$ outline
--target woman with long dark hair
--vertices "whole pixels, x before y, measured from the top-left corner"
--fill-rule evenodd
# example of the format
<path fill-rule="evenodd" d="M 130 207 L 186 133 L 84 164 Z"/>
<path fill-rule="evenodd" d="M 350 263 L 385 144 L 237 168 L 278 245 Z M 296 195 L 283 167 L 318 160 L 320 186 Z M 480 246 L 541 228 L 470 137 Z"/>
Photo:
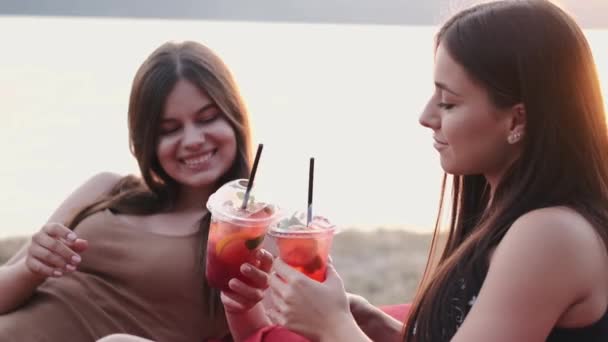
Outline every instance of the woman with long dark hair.
<path fill-rule="evenodd" d="M 436 263 L 431 257 L 404 328 L 364 304 L 351 311 L 340 277 L 330 266 L 327 281 L 321 284 L 308 279 L 279 260 L 275 261 L 270 283 L 274 306 L 268 313 L 271 320 L 313 340 L 328 341 L 366 341 L 370 338 L 385 341 L 608 341 L 608 140 L 604 107 L 597 74 L 589 46 L 581 30 L 570 16 L 549 1 L 541 0 L 492 2 L 476 6 L 455 15 L 439 30 L 436 42 L 434 79 L 435 91 L 420 118 L 420 123 L 432 130 L 435 148 L 439 153 L 442 167 L 451 181 L 452 200 L 447 241 L 440 245 L 440 219 L 437 224 L 431 255 L 441 251 Z"/>
<path fill-rule="evenodd" d="M 113 333 L 126 333 L 162 341 L 201 341 L 229 336 L 228 324 L 219 293 L 208 286 L 204 276 L 204 260 L 210 217 L 205 208 L 208 196 L 227 181 L 249 177 L 251 159 L 250 128 L 247 110 L 230 71 L 218 56 L 208 48 L 196 42 L 170 43 L 158 47 L 141 65 L 133 80 L 128 111 L 130 148 L 139 165 L 141 176 L 120 176 L 106 172 L 93 177 L 66 199 L 29 243 L 0 269 L 0 341 L 92 341 Z M 255 270 L 247 274 L 255 276 Z"/>

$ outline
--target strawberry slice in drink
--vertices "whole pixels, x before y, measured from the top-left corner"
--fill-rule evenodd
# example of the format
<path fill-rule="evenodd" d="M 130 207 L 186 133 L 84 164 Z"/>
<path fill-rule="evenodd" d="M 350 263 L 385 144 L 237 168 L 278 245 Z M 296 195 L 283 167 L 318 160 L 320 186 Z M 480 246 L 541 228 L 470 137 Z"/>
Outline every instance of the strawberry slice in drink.
<path fill-rule="evenodd" d="M 317 255 L 317 241 L 313 238 L 282 238 L 278 246 L 281 257 L 287 263 L 293 266 L 302 267 L 311 263 Z"/>

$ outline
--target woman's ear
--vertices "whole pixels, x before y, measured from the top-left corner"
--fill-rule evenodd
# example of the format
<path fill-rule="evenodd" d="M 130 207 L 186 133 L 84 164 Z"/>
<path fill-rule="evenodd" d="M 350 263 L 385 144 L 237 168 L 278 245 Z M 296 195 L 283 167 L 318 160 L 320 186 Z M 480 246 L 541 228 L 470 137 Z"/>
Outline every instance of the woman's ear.
<path fill-rule="evenodd" d="M 507 142 L 510 144 L 514 144 L 518 142 L 522 139 L 525 134 L 527 117 L 525 107 L 523 103 L 518 103 L 511 108 L 510 113 L 509 131 L 507 137 Z"/>

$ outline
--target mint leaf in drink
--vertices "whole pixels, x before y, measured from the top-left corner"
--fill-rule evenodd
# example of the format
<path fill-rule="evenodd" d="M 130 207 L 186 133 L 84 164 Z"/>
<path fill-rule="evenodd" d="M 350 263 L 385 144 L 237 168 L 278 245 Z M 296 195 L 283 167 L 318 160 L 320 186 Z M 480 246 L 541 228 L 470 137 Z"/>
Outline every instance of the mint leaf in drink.
<path fill-rule="evenodd" d="M 253 250 L 260 246 L 264 239 L 265 235 L 263 234 L 255 238 L 246 240 L 245 243 L 246 247 L 250 250 Z"/>
<path fill-rule="evenodd" d="M 245 192 L 236 192 L 236 195 L 238 199 L 243 200 L 245 195 Z"/>

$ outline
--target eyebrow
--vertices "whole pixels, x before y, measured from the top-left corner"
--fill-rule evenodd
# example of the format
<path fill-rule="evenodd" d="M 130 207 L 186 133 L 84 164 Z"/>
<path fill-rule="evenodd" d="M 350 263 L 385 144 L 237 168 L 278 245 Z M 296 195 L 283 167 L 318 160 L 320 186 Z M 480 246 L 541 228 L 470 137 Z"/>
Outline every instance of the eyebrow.
<path fill-rule="evenodd" d="M 197 115 L 202 113 L 210 109 L 215 108 L 220 108 L 214 103 L 212 102 L 205 105 L 196 111 L 195 110 L 194 115 Z M 174 118 L 170 116 L 171 117 L 165 117 L 161 119 L 161 122 L 167 122 L 175 120 Z"/>
<path fill-rule="evenodd" d="M 462 97 L 461 96 L 461 95 L 454 91 L 449 88 L 446 84 L 439 82 L 434 82 L 436 87 L 440 89 L 444 90 L 456 96 Z"/>

